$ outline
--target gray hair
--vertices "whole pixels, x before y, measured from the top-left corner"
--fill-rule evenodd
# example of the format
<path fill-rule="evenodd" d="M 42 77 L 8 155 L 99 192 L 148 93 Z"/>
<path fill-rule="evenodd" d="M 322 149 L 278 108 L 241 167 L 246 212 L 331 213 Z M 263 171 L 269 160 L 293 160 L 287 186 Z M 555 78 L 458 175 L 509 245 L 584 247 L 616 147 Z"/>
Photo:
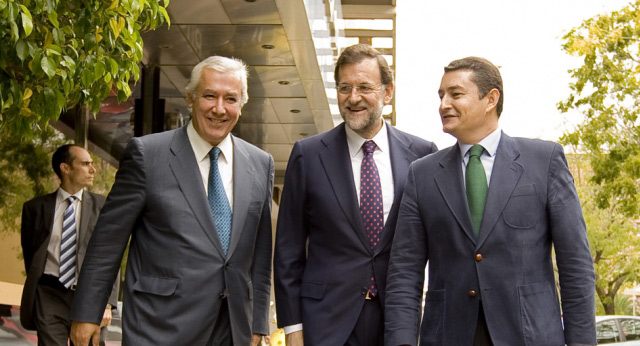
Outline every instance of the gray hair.
<path fill-rule="evenodd" d="M 187 94 L 194 100 L 196 96 L 195 93 L 201 77 L 203 68 L 209 68 L 223 73 L 230 72 L 236 73 L 242 82 L 242 93 L 240 101 L 240 107 L 244 106 L 248 100 L 248 94 L 247 75 L 248 77 L 247 65 L 242 60 L 235 58 L 230 58 L 219 56 L 211 56 L 200 62 L 193 68 L 189 82 L 186 88 Z"/>

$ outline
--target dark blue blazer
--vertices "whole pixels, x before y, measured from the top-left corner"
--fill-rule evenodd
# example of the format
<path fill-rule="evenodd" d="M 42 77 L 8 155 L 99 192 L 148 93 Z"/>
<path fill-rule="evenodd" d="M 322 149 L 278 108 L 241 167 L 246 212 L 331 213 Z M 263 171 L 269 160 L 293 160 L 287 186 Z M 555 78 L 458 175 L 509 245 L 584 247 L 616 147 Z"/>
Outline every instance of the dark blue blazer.
<path fill-rule="evenodd" d="M 274 283 L 278 324 L 280 327 L 303 323 L 305 343 L 309 345 L 343 345 L 352 331 L 364 303 L 364 297 L 373 262 L 380 300 L 384 305 L 386 276 L 390 249 L 395 229 L 399 204 L 410 162 L 438 150 L 434 144 L 388 126 L 388 134 L 395 193 L 395 198 L 384 228 L 381 242 L 374 252 L 370 248 L 360 215 L 344 124 L 327 132 L 299 141 L 294 146 L 288 164 L 278 219 L 274 264 Z"/>
<path fill-rule="evenodd" d="M 408 175 L 389 267 L 385 316 L 386 326 L 386 345 L 415 344 L 420 335 L 420 345 L 472 345 L 479 307 L 481 302 L 494 346 L 595 344 L 594 300 L 595 275 L 579 199 L 561 146 L 555 143 L 510 137 L 502 133 L 492 172 L 485 210 L 478 238 L 474 236 L 465 195 L 460 152 L 456 145 L 413 163 Z M 419 328 L 425 264 L 429 261 L 429 279 L 422 324 Z M 562 304 L 559 302 L 552 260 L 552 245 L 555 250 Z"/>

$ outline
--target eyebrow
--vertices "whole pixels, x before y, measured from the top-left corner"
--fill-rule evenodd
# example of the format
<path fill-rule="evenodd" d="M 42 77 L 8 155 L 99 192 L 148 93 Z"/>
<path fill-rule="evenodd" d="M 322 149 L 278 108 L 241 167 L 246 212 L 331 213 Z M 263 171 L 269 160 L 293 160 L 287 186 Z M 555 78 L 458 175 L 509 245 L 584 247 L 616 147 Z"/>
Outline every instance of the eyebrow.
<path fill-rule="evenodd" d="M 222 93 L 227 95 L 234 96 L 240 95 L 240 93 L 236 91 L 231 91 L 223 90 Z M 220 94 L 220 92 L 215 90 L 209 89 L 204 89 L 203 91 L 202 89 L 202 94 L 211 93 L 216 94 Z"/>

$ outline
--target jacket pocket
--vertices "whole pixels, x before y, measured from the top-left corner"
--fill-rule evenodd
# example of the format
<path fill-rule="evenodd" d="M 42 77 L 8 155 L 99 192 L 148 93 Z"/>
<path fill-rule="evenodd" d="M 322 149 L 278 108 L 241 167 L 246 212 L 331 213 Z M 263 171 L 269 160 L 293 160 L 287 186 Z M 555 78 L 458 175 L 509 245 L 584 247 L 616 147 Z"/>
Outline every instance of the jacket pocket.
<path fill-rule="evenodd" d="M 564 336 L 559 309 L 559 304 L 554 292 L 555 287 L 552 287 L 547 281 L 526 285 L 522 285 L 518 287 L 520 306 L 522 331 L 524 339 L 525 346 L 546 345 L 564 345 Z"/>
<path fill-rule="evenodd" d="M 508 201 L 503 213 L 503 217 L 506 224 L 512 228 L 521 229 L 526 229 L 535 227 L 541 214 L 537 197 L 537 190 L 535 184 L 529 184 L 527 185 L 522 185 L 515 188 Z"/>
<path fill-rule="evenodd" d="M 150 276 L 141 275 L 133 286 L 134 291 L 152 294 L 162 296 L 169 296 L 174 294 L 179 284 L 179 280 L 178 279 L 162 277 Z"/>
<path fill-rule="evenodd" d="M 420 345 L 443 345 L 443 326 L 445 299 L 445 290 L 428 290 L 425 299 L 424 313 L 420 335 Z"/>
<path fill-rule="evenodd" d="M 323 298 L 325 293 L 326 285 L 321 283 L 311 282 L 306 282 L 302 281 L 300 296 L 303 297 L 310 298 L 319 300 Z"/>
<path fill-rule="evenodd" d="M 252 281 L 250 281 L 247 283 L 248 289 L 248 298 L 249 300 L 253 300 L 253 290 Z"/>

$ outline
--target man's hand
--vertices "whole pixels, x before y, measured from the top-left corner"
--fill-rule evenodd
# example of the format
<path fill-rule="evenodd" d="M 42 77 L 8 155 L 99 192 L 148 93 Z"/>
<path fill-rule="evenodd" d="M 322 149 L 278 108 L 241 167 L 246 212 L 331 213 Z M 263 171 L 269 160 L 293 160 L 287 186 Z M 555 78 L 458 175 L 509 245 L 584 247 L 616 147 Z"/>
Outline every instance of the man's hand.
<path fill-rule="evenodd" d="M 264 337 L 265 343 L 265 344 L 269 345 L 270 343 L 270 336 L 267 335 L 263 336 L 259 334 L 254 334 L 252 335 L 251 346 L 258 346 L 260 342 L 261 337 Z"/>
<path fill-rule="evenodd" d="M 99 345 L 100 339 L 100 326 L 96 324 L 92 323 L 84 322 L 72 322 L 71 331 L 71 338 L 75 346 L 88 346 L 90 340 L 93 345 Z"/>
<path fill-rule="evenodd" d="M 110 305 L 108 304 L 104 312 L 102 320 L 100 326 L 101 328 L 104 327 L 111 325 L 112 317 L 112 310 Z"/>
<path fill-rule="evenodd" d="M 286 335 L 285 340 L 285 344 L 288 346 L 302 346 L 304 345 L 303 332 L 301 329 L 300 331 L 296 331 Z"/>

